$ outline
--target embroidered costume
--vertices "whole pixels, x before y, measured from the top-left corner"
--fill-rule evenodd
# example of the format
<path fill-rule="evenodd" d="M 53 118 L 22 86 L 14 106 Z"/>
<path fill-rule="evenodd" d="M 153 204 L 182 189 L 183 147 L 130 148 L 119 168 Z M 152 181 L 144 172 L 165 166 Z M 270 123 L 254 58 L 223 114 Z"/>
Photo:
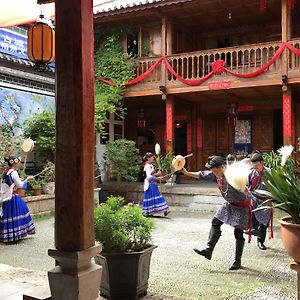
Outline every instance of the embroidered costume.
<path fill-rule="evenodd" d="M 14 189 L 15 187 L 22 188 L 27 188 L 27 182 L 22 182 L 16 170 L 11 168 L 6 170 L 5 170 L 3 174 L 2 185 L 7 186 L 5 191 L 2 195 L 0 201 L 0 206 L 2 206 L 2 212 L 0 216 L 0 242 L 14 242 L 23 238 L 29 234 L 35 234 L 35 227 L 26 204 L 20 196 L 16 193 Z"/>
<path fill-rule="evenodd" d="M 153 174 L 154 170 L 154 166 L 150 163 L 146 162 L 145 166 L 144 167 L 145 176 L 144 183 L 144 192 L 143 209 L 144 215 L 151 215 L 155 213 L 164 212 L 162 211 L 167 212 L 168 210 L 168 205 L 165 200 L 163 196 L 161 194 L 156 183 L 155 182 L 156 178 Z"/>
<path fill-rule="evenodd" d="M 222 222 L 231 226 L 238 229 L 248 229 L 250 217 L 249 210 L 250 203 L 248 199 L 245 194 L 233 188 L 226 180 L 224 176 L 217 178 L 218 187 L 225 201 L 216 213 L 214 217 Z M 211 171 L 199 171 L 199 177 L 203 179 L 209 179 L 213 180 L 216 178 Z"/>

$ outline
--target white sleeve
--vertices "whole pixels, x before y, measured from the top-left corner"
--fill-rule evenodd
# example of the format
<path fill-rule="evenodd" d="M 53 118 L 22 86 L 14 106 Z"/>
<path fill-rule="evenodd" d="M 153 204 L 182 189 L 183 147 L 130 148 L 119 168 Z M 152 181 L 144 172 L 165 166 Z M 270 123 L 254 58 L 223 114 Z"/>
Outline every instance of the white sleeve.
<path fill-rule="evenodd" d="M 153 175 L 151 174 L 153 170 L 152 165 L 147 163 L 144 168 L 144 170 L 146 173 L 146 178 L 149 180 Z"/>
<path fill-rule="evenodd" d="M 23 186 L 24 182 L 22 181 L 21 180 L 16 170 L 15 170 L 13 171 L 12 171 L 11 175 L 14 182 L 17 188 L 23 188 Z"/>

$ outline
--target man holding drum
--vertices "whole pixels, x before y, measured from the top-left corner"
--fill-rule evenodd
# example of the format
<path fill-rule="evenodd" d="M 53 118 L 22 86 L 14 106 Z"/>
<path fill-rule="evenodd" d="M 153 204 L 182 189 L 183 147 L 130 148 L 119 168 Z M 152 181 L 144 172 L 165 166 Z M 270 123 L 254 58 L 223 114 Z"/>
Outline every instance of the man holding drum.
<path fill-rule="evenodd" d="M 222 157 L 213 155 L 209 157 L 206 165 L 207 171 L 189 172 L 183 167 L 183 174 L 192 177 L 199 179 L 205 179 L 216 180 L 221 194 L 225 201 L 223 205 L 218 210 L 213 219 L 206 247 L 201 250 L 197 249 L 193 249 L 196 253 L 204 257 L 209 260 L 211 259 L 213 251 L 221 235 L 221 227 L 224 223 L 234 227 L 234 234 L 236 241 L 235 260 L 228 270 L 236 270 L 241 268 L 241 261 L 245 240 L 243 236 L 243 230 L 248 229 L 250 217 L 250 210 L 251 202 L 248 195 L 249 193 L 247 190 L 243 191 L 238 190 L 228 183 L 228 181 L 225 177 L 226 165 Z"/>

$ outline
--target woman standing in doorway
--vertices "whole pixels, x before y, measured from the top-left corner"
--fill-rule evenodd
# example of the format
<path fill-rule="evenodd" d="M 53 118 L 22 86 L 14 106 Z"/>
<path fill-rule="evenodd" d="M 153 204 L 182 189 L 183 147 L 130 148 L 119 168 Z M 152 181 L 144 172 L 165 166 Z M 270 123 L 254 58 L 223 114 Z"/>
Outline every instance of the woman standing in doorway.
<path fill-rule="evenodd" d="M 144 166 L 143 170 L 145 175 L 144 184 L 144 189 L 143 210 L 145 216 L 150 216 L 156 213 L 163 212 L 166 217 L 169 213 L 169 208 L 164 198 L 161 194 L 155 181 L 158 180 L 161 173 L 160 171 L 156 172 L 153 165 L 154 158 L 154 154 L 148 151 L 143 158 Z"/>
<path fill-rule="evenodd" d="M 9 242 L 14 242 L 24 238 L 29 234 L 35 234 L 35 228 L 27 206 L 23 199 L 17 194 L 15 188 L 27 188 L 27 180 L 31 179 L 29 176 L 25 181 L 21 181 L 16 169 L 20 166 L 20 158 L 10 156 L 4 160 L 8 163 L 8 168 L 4 170 L 2 177 L 1 186 L 0 211 L 0 242 L 8 243 Z"/>

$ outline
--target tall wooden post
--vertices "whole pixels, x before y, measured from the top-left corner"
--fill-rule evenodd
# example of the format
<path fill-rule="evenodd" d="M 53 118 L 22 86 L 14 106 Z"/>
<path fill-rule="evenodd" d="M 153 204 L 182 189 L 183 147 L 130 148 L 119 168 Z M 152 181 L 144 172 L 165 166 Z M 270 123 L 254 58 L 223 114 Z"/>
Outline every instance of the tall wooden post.
<path fill-rule="evenodd" d="M 292 99 L 292 95 L 291 88 L 288 84 L 288 72 L 289 52 L 286 48 L 282 56 L 282 79 L 283 83 L 282 88 L 283 95 L 282 99 L 283 119 L 283 144 L 288 145 L 292 144 L 293 140 L 294 124 L 292 114 L 292 105 L 293 107 Z M 291 14 L 290 10 L 288 6 L 288 0 L 282 0 L 282 41 L 287 42 L 291 37 Z"/>
<path fill-rule="evenodd" d="M 167 54 L 167 40 L 166 42 L 167 36 L 167 26 L 166 19 L 162 17 L 161 37 L 161 55 L 164 56 Z M 164 87 L 166 84 L 166 68 L 164 63 L 162 63 L 161 66 L 161 82 Z"/>
<path fill-rule="evenodd" d="M 173 152 L 174 150 L 174 100 L 172 96 L 167 96 L 166 101 L 166 144 L 165 146 L 167 154 L 169 152 Z"/>
<path fill-rule="evenodd" d="M 55 209 L 55 249 L 49 249 L 49 255 L 55 259 L 56 267 L 48 273 L 52 299 L 67 300 L 93 300 L 98 298 L 101 273 L 101 268 L 91 260 L 102 248 L 95 245 L 93 218 L 93 189 L 95 140 L 94 139 L 94 86 L 93 51 L 94 46 L 93 29 L 93 0 L 76 0 L 70 1 L 56 0 L 56 186 Z"/>

